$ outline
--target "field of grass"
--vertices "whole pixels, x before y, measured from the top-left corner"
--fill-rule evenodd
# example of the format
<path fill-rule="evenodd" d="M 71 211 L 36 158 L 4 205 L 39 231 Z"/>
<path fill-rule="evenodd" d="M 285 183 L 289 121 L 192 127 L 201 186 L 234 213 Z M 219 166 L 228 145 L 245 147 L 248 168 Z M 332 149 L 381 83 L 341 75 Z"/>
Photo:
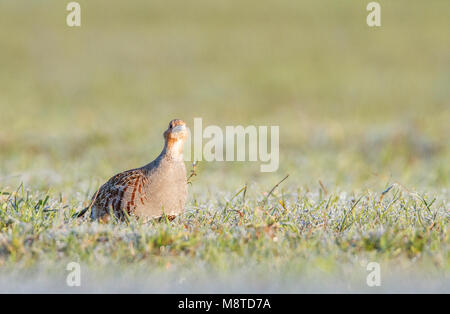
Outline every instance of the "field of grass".
<path fill-rule="evenodd" d="M 82 28 L 67 28 L 65 1 L 3 0 L 0 5 L 0 291 L 95 291 L 202 292 L 421 291 L 450 292 L 449 240 L 450 134 L 450 34 L 448 1 L 382 1 L 382 27 L 370 29 L 366 23 L 366 1 L 206 1 L 115 1 L 81 0 Z M 204 125 L 280 125 L 280 168 L 274 173 L 259 173 L 259 162 L 200 162 L 190 190 L 186 213 L 172 221 L 98 224 L 84 219 L 73 220 L 70 215 L 86 206 L 98 186 L 117 172 L 146 164 L 158 154 L 163 144 L 162 134 L 171 118 L 181 118 L 191 125 L 194 117 L 202 117 Z M 78 288 L 66 287 L 66 264 L 74 260 L 82 265 L 82 285 Z M 367 287 L 367 262 L 381 263 L 381 287 Z M 268 192 L 289 173 L 289 177 L 268 196 Z"/>

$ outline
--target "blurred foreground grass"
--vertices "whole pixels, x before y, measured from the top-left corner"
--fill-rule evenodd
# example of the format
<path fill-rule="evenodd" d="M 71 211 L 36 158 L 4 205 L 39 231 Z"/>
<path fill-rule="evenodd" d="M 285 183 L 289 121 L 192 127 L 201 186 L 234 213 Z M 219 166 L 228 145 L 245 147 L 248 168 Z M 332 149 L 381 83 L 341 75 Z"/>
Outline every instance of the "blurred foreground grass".
<path fill-rule="evenodd" d="M 406 270 L 414 267 L 424 273 L 443 272 L 448 276 L 448 203 L 450 176 L 450 90 L 450 35 L 448 19 L 449 1 L 380 1 L 382 8 L 382 28 L 367 28 L 365 1 L 189 1 L 79 1 L 82 8 L 82 28 L 74 29 L 65 26 L 65 2 L 10 0 L 0 2 L 0 190 L 4 192 L 0 204 L 0 266 L 6 273 L 13 269 L 20 272 L 35 265 L 46 265 L 78 259 L 92 267 L 109 264 L 136 265 L 160 270 L 171 265 L 181 272 L 194 269 L 213 269 L 227 273 L 243 266 L 260 265 L 260 273 L 305 273 L 319 268 L 344 277 L 362 261 L 379 260 Z M 280 125 L 280 168 L 276 173 L 260 174 L 258 163 L 201 163 L 190 193 L 189 213 L 170 224 L 97 226 L 87 222 L 80 223 L 66 220 L 69 212 L 82 207 L 99 184 L 118 171 L 139 166 L 153 159 L 162 147 L 162 133 L 169 121 L 177 116 L 191 124 L 194 117 L 202 117 L 205 125 Z M 261 197 L 287 173 L 291 174 L 268 205 L 260 205 Z M 224 211 L 226 200 L 248 183 L 247 202 L 241 200 Z M 378 204 L 379 193 L 396 181 L 399 199 L 390 194 Z M 430 207 L 411 193 L 418 193 L 429 204 L 436 198 Z M 351 202 L 366 194 L 355 208 Z M 23 182 L 25 191 L 13 194 Z"/>
<path fill-rule="evenodd" d="M 186 214 L 178 217 L 172 222 L 145 222 L 132 219 L 127 223 L 98 224 L 86 220 L 70 218 L 74 212 L 74 204 L 44 195 L 32 195 L 22 190 L 9 196 L 3 201 L 0 216 L 0 271 L 5 281 L 0 283 L 0 291 L 42 291 L 46 286 L 49 291 L 109 291 L 124 292 L 151 291 L 155 292 L 232 291 L 289 292 L 310 291 L 435 292 L 448 292 L 449 275 L 448 202 L 444 198 L 430 199 L 395 186 L 381 198 L 379 194 L 370 192 L 362 195 L 315 193 L 302 191 L 287 193 L 276 193 L 267 200 L 263 195 L 247 198 L 243 189 L 222 199 L 205 198 L 194 199 Z M 75 290 L 65 287 L 65 265 L 73 261 L 81 262 L 84 284 Z M 381 264 L 382 286 L 371 291 L 366 284 L 366 266 L 370 261 Z M 40 286 L 35 283 L 6 285 L 11 277 L 27 281 L 37 276 Z M 106 282 L 117 282 L 112 286 Z M 412 280 L 415 286 L 408 286 Z"/>

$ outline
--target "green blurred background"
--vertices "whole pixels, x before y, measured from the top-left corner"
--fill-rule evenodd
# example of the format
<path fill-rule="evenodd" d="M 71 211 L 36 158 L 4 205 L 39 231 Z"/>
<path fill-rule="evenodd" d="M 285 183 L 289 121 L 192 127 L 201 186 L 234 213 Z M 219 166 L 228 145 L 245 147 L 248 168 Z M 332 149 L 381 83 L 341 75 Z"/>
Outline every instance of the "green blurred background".
<path fill-rule="evenodd" d="M 80 0 L 83 24 L 79 29 L 66 26 L 66 1 L 1 0 L 0 9 L 0 188 L 12 189 L 24 182 L 27 187 L 41 190 L 52 189 L 72 197 L 74 192 L 91 193 L 96 186 L 116 172 L 142 165 L 152 160 L 162 147 L 162 134 L 171 118 L 181 118 L 191 125 L 194 117 L 202 117 L 204 125 L 280 125 L 280 169 L 275 173 L 259 173 L 259 163 L 202 163 L 193 187 L 198 193 L 212 186 L 233 191 L 246 183 L 253 183 L 266 190 L 289 172 L 291 186 L 316 189 L 320 179 L 328 189 L 381 189 L 389 182 L 398 181 L 407 187 L 428 192 L 448 190 L 450 174 L 449 118 L 450 52 L 449 1 L 379 1 L 382 9 L 381 27 L 369 28 L 366 23 L 368 1 L 353 0 L 337 1 L 143 1 L 120 1 Z"/>

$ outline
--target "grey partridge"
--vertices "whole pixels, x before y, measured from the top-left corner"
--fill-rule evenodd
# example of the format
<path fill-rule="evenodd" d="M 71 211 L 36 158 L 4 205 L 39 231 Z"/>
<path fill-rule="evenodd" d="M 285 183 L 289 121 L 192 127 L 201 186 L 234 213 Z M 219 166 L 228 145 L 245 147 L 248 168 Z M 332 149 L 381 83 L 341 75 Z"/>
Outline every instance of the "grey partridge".
<path fill-rule="evenodd" d="M 109 179 L 93 196 L 90 207 L 79 213 L 79 217 L 91 207 L 91 219 L 108 220 L 111 213 L 121 220 L 127 215 L 133 215 L 146 218 L 155 218 L 160 217 L 164 214 L 169 217 L 173 218 L 184 211 L 187 194 L 187 187 L 186 170 L 183 158 L 183 147 L 188 134 L 185 122 L 175 118 L 169 124 L 168 128 L 164 133 L 165 145 L 159 156 L 153 161 L 142 167 L 122 172 Z"/>

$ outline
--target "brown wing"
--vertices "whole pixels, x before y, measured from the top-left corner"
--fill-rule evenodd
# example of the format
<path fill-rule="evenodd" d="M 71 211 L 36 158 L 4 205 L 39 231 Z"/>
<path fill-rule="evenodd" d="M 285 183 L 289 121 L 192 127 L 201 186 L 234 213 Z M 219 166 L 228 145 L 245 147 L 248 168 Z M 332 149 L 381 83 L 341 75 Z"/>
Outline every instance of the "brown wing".
<path fill-rule="evenodd" d="M 143 191 L 148 182 L 146 175 L 142 169 L 134 169 L 117 174 L 106 182 L 92 198 L 93 204 L 97 210 L 101 211 L 105 214 L 112 210 L 118 217 L 122 217 L 124 209 L 129 214 L 133 211 L 137 204 L 137 202 L 141 202 L 144 206 L 146 201 L 145 194 Z"/>

